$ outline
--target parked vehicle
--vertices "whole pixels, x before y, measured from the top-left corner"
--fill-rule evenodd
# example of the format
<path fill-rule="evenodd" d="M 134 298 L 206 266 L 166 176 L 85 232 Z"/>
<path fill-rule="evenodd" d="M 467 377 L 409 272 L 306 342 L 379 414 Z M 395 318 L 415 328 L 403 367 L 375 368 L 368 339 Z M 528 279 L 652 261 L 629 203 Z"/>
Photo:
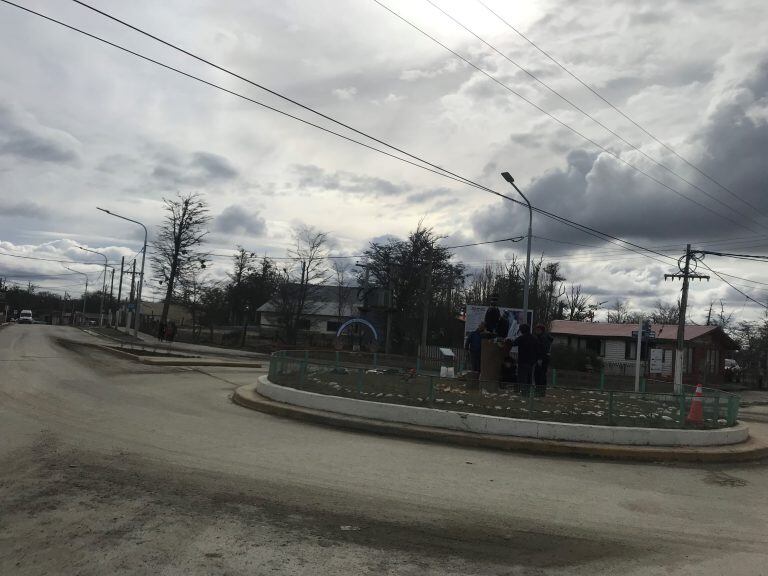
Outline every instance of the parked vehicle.
<path fill-rule="evenodd" d="M 18 324 L 33 324 L 34 322 L 33 315 L 31 310 L 22 310 L 19 317 L 17 321 Z"/>

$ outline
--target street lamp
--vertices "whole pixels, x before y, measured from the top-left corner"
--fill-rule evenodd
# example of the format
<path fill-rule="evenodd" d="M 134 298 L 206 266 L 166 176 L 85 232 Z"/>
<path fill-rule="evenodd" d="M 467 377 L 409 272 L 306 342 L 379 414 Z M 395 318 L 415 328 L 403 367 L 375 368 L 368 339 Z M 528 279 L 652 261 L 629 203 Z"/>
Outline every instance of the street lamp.
<path fill-rule="evenodd" d="M 108 214 L 139 225 L 144 229 L 144 241 L 142 251 L 142 259 L 139 282 L 137 293 L 136 310 L 136 318 L 134 322 L 134 337 L 138 337 L 138 325 L 140 320 L 141 308 L 141 298 L 143 286 L 144 273 L 146 252 L 148 233 L 146 226 L 138 221 L 115 213 L 103 208 L 97 207 L 97 209 Z"/>
<path fill-rule="evenodd" d="M 516 185 L 513 178 L 509 172 L 502 172 L 501 175 L 520 195 L 527 204 L 529 212 L 529 224 L 527 238 L 527 252 L 526 265 L 523 309 L 524 307 L 524 315 L 526 322 L 528 321 L 529 299 L 530 273 L 530 263 L 532 232 L 532 208 L 530 203 L 526 197 Z"/>
<path fill-rule="evenodd" d="M 103 325 L 104 299 L 106 289 L 106 285 L 107 263 L 108 260 L 106 255 L 100 252 L 79 246 L 78 247 L 79 249 L 102 256 L 104 259 L 104 265 L 103 282 L 101 294 L 100 308 L 99 325 L 101 328 Z"/>
<path fill-rule="evenodd" d="M 83 302 L 82 313 L 83 319 L 85 318 L 86 304 L 87 293 L 88 283 L 88 274 L 84 273 L 65 266 L 66 269 L 78 274 L 82 274 L 85 278 L 85 291 L 83 297 Z"/>

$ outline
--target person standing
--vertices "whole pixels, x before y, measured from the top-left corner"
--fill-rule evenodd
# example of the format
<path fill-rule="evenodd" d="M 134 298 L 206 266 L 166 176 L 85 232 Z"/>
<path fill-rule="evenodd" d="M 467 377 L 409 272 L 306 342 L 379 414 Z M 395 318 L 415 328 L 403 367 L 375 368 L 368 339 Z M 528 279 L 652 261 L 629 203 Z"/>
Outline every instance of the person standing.
<path fill-rule="evenodd" d="M 472 332 L 468 334 L 465 348 L 469 351 L 472 368 L 473 371 L 479 373 L 481 369 L 481 362 L 482 340 L 489 336 L 484 322 L 480 322 L 477 328 Z"/>
<path fill-rule="evenodd" d="M 533 375 L 533 370 L 537 363 L 540 356 L 538 339 L 530 333 L 530 325 L 523 324 L 519 326 L 520 335 L 511 343 L 518 348 L 518 382 L 520 386 L 521 395 L 524 397 L 529 395 L 532 383 Z"/>
<path fill-rule="evenodd" d="M 493 294 L 490 301 L 490 305 L 485 314 L 484 319 L 485 329 L 491 333 L 496 333 L 498 324 L 501 317 L 501 313 L 498 307 L 498 295 Z"/>
<path fill-rule="evenodd" d="M 542 324 L 538 324 L 534 330 L 534 335 L 538 342 L 539 354 L 539 358 L 534 369 L 535 395 L 542 397 L 546 395 L 547 379 L 547 373 L 550 357 L 550 352 L 553 338 L 550 334 L 546 332 L 546 327 Z"/>

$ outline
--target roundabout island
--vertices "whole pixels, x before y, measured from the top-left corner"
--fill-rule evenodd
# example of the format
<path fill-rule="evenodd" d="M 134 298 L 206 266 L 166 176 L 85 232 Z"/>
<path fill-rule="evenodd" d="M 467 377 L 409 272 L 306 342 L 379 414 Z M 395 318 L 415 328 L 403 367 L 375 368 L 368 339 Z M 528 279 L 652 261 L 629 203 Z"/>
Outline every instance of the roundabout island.
<path fill-rule="evenodd" d="M 254 384 L 236 390 L 233 400 L 240 405 L 275 414 L 341 427 L 422 439 L 511 450 L 642 460 L 703 461 L 753 460 L 768 455 L 768 444 L 750 435 L 748 427 L 738 421 L 739 396 L 716 389 L 687 389 L 681 394 L 570 386 L 563 377 L 542 396 L 535 395 L 533 387 L 526 395 L 513 383 L 482 381 L 471 373 L 460 373 L 454 378 L 439 377 L 439 371 L 420 370 L 415 359 L 399 356 L 364 353 L 309 351 L 280 351 L 270 357 L 269 373 Z"/>

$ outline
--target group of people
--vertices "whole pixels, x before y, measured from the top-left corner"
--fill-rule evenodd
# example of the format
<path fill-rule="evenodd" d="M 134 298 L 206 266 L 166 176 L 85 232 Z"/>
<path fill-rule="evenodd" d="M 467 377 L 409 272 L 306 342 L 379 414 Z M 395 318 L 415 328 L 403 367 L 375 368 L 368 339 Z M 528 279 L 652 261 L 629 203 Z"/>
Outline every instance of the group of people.
<path fill-rule="evenodd" d="M 166 324 L 161 322 L 158 325 L 157 337 L 160 342 L 166 341 L 170 343 L 174 341 L 177 330 L 175 322 L 171 321 Z"/>
<path fill-rule="evenodd" d="M 500 314 L 492 330 L 487 326 L 488 314 L 486 314 L 486 321 L 482 321 L 475 330 L 468 335 L 466 345 L 469 352 L 473 371 L 480 372 L 481 368 L 481 353 L 483 340 L 496 338 L 503 342 L 502 347 L 508 357 L 512 348 L 517 346 L 517 367 L 515 381 L 519 384 L 521 394 L 527 397 L 531 392 L 531 386 L 535 387 L 534 393 L 538 396 L 546 395 L 547 373 L 550 357 L 550 351 L 553 338 L 547 331 L 543 324 L 536 325 L 532 334 L 529 324 L 514 325 L 514 332 L 501 321 L 505 317 Z"/>

